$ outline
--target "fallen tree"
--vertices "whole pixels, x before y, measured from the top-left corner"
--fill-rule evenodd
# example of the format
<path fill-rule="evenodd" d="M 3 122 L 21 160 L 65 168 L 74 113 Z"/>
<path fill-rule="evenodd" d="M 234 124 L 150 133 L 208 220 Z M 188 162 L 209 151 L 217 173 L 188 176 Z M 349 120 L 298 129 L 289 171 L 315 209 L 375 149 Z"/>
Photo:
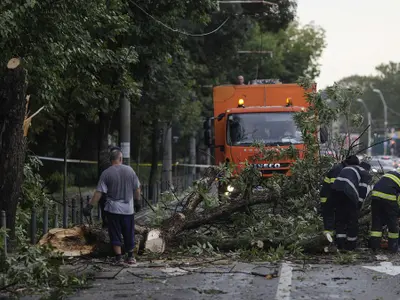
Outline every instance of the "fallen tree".
<path fill-rule="evenodd" d="M 335 85 L 328 90 L 329 98 L 340 103 L 336 108 L 328 107 L 317 92 L 308 95 L 310 108 L 295 115 L 295 120 L 303 135 L 305 149 L 301 156 L 295 147 L 271 150 L 262 145 L 254 145 L 259 148 L 258 159 L 271 161 L 284 158 L 296 158 L 291 168 L 291 176 L 276 175 L 264 181 L 261 174 L 249 164 L 236 178 L 230 177 L 234 165 L 227 165 L 211 167 L 206 170 L 203 177 L 195 183 L 193 189 L 182 199 L 177 199 L 176 208 L 157 206 L 156 213 L 163 210 L 164 220 L 157 225 L 148 223 L 145 227 L 136 226 L 138 252 L 145 250 L 162 253 L 166 248 L 181 245 L 189 246 L 200 243 L 209 243 L 214 247 L 223 250 L 248 249 L 255 248 L 267 250 L 274 248 L 281 247 L 309 252 L 322 252 L 330 243 L 322 233 L 322 220 L 318 211 L 320 186 L 325 173 L 335 161 L 334 157 L 320 156 L 320 147 L 316 133 L 321 126 L 325 126 L 340 115 L 345 116 L 348 128 L 360 126 L 362 119 L 350 114 L 348 107 L 353 99 L 357 99 L 357 93 Z M 219 181 L 227 181 L 235 188 L 228 196 L 220 197 L 212 192 Z M 97 236 L 94 240 L 98 250 L 102 248 L 98 244 L 107 245 L 106 232 L 92 228 L 86 231 L 86 236 Z M 348 149 L 337 149 L 336 161 L 356 151 L 353 143 Z M 363 211 L 362 228 L 368 231 L 369 209 L 367 205 Z M 343 137 L 331 137 L 331 140 L 340 139 L 334 143 L 344 145 Z M 303 81 L 303 86 L 307 88 L 308 81 Z M 260 185 L 262 189 L 253 189 Z"/>

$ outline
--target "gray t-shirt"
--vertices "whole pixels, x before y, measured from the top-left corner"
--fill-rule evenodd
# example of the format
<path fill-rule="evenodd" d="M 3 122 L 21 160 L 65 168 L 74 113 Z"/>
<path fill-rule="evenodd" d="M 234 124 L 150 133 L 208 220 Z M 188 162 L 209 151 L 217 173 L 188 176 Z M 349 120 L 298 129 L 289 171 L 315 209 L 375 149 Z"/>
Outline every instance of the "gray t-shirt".
<path fill-rule="evenodd" d="M 116 214 L 129 215 L 134 214 L 133 201 L 134 193 L 140 186 L 139 180 L 135 172 L 130 166 L 124 165 L 113 165 L 103 171 L 98 182 L 97 191 L 101 192 L 106 194 L 106 202 L 104 210 L 108 212 Z"/>

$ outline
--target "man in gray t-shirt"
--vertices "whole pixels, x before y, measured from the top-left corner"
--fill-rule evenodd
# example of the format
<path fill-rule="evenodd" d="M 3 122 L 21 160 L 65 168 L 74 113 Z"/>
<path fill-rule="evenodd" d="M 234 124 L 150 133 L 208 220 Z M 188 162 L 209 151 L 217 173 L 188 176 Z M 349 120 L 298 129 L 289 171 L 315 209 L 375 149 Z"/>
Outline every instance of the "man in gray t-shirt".
<path fill-rule="evenodd" d="M 107 216 L 109 237 L 116 256 L 116 263 L 121 264 L 121 248 L 122 242 L 121 235 L 122 235 L 125 248 L 128 253 L 127 263 L 132 264 L 136 262 L 133 256 L 134 242 L 134 212 L 140 211 L 140 183 L 136 174 L 130 166 L 122 165 L 122 151 L 118 148 L 113 148 L 110 153 L 110 160 L 112 165 L 101 174 L 95 193 L 85 209 L 84 214 L 89 216 L 94 203 L 98 202 L 103 194 L 107 195 L 104 209 Z"/>

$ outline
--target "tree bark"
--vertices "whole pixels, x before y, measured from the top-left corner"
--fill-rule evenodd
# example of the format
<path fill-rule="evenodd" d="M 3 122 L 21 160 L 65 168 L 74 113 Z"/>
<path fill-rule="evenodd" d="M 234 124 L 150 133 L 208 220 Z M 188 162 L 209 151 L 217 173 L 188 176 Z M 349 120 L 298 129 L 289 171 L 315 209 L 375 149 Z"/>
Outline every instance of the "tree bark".
<path fill-rule="evenodd" d="M 68 177 L 68 165 L 67 161 L 68 157 L 68 153 L 69 133 L 69 115 L 68 113 L 65 117 L 64 124 L 65 128 L 64 129 L 64 161 L 63 182 L 63 188 L 62 192 L 63 198 L 63 228 L 67 228 L 68 224 L 68 205 L 66 195 L 67 186 L 68 182 L 67 183 Z"/>
<path fill-rule="evenodd" d="M 21 196 L 21 188 L 23 181 L 23 172 L 26 146 L 26 142 L 23 133 L 23 124 L 25 117 L 26 99 L 27 77 L 26 71 L 20 64 L 19 59 L 12 59 L 9 63 L 3 77 L 0 81 L 0 210 L 6 211 L 7 221 L 7 228 L 10 229 L 10 237 L 13 241 L 15 237 L 15 221 L 17 206 Z"/>
<path fill-rule="evenodd" d="M 189 161 L 192 165 L 196 164 L 196 132 L 193 132 L 191 137 L 190 138 Z M 190 179 L 190 183 L 191 183 L 195 180 L 196 176 L 196 167 L 193 166 L 189 168 Z"/>
<path fill-rule="evenodd" d="M 163 152 L 162 175 L 162 192 L 169 190 L 170 185 L 172 185 L 172 126 L 168 123 L 164 126 L 163 147 Z"/>
<path fill-rule="evenodd" d="M 157 180 L 158 160 L 159 153 L 158 140 L 158 133 L 159 129 L 158 125 L 158 121 L 159 120 L 155 119 L 152 124 L 152 130 L 151 143 L 152 153 L 151 166 L 149 180 L 149 199 L 154 199 L 152 198 L 156 195 L 153 195 L 153 187 Z"/>
<path fill-rule="evenodd" d="M 98 177 L 100 178 L 101 173 L 110 166 L 109 155 L 109 148 L 108 137 L 111 125 L 112 115 L 104 112 L 100 111 L 99 115 L 98 136 Z M 107 221 L 104 209 L 105 208 L 106 196 L 107 195 L 103 194 L 99 202 L 100 207 L 101 211 L 102 222 L 102 226 L 105 227 L 107 226 Z"/>
<path fill-rule="evenodd" d="M 98 176 L 100 177 L 101 173 L 110 166 L 109 158 L 108 151 L 109 153 L 108 145 L 109 147 L 108 141 L 108 137 L 110 129 L 111 121 L 112 117 L 110 114 L 100 111 L 99 116 L 99 125 L 98 130 L 99 128 L 98 143 Z"/>

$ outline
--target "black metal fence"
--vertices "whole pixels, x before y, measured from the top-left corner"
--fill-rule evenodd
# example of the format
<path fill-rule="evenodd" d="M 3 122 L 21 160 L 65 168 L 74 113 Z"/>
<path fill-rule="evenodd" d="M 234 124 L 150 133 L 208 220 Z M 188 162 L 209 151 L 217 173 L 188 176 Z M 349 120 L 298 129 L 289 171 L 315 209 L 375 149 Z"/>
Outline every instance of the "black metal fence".
<path fill-rule="evenodd" d="M 30 214 L 30 219 L 29 228 L 26 228 L 29 233 L 29 237 L 31 244 L 36 244 L 39 238 L 48 232 L 50 228 L 68 228 L 85 223 L 86 219 L 83 215 L 83 209 L 90 200 L 92 195 L 81 196 L 77 195 L 68 199 L 64 202 L 54 201 L 54 205 L 41 207 L 32 207 Z M 141 200 L 143 209 L 147 209 L 151 205 L 155 205 L 160 201 L 163 196 L 163 192 L 172 191 L 176 196 L 187 190 L 192 184 L 193 180 L 184 175 L 179 177 L 174 177 L 172 183 L 158 181 L 150 189 L 149 185 L 144 184 L 141 186 L 142 194 Z M 1 211 L 0 220 L 1 229 L 6 229 L 6 220 L 7 216 L 5 211 Z M 99 205 L 92 215 L 95 221 L 101 221 L 101 210 Z M 0 249 L 4 248 L 4 253 L 7 254 L 7 239 L 5 235 L 1 243 Z M 151 189 L 154 196 L 149 199 Z"/>

